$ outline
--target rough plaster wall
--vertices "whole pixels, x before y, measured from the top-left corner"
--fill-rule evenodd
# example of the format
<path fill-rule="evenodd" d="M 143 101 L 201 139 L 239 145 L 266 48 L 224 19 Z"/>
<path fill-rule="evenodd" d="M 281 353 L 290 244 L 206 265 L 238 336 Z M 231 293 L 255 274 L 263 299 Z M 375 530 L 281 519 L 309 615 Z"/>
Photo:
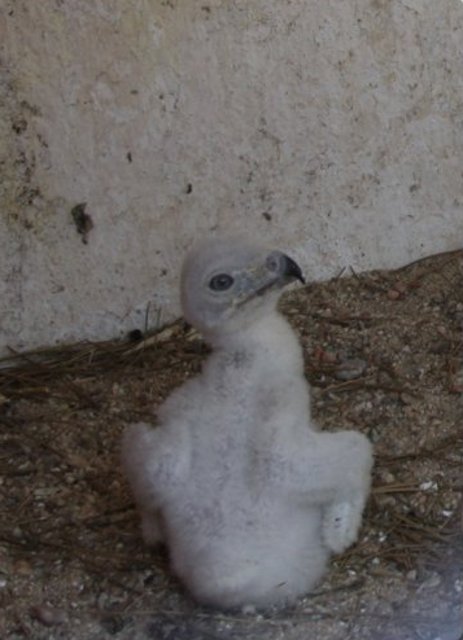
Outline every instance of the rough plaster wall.
<path fill-rule="evenodd" d="M 395 266 L 425 254 L 461 246 L 463 235 L 463 3 L 458 0 L 327 0 L 320 2 L 301 0 L 78 0 L 0 0 L 1 79 L 0 84 L 0 346 L 27 347 L 64 341 L 111 337 L 143 325 L 149 302 L 149 325 L 178 313 L 176 285 L 179 261 L 192 240 L 212 230 L 241 229 L 288 249 L 302 262 L 309 278 L 329 277 L 348 264 L 357 269 Z M 70 213 L 81 202 L 94 224 L 84 244 Z"/>

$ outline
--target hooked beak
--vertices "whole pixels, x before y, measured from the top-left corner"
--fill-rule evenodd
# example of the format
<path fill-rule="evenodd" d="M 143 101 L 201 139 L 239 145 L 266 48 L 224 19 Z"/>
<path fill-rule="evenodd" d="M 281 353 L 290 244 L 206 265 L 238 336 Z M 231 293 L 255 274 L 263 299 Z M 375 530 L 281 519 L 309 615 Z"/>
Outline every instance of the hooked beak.
<path fill-rule="evenodd" d="M 297 279 L 305 285 L 305 280 L 300 267 L 294 260 L 285 254 L 279 251 L 273 251 L 267 257 L 264 263 L 248 271 L 247 285 L 240 295 L 235 298 L 234 303 L 235 308 L 241 306 L 253 298 L 262 296 L 271 290 L 278 290 Z"/>
<path fill-rule="evenodd" d="M 287 278 L 291 279 L 295 279 L 299 280 L 303 284 L 305 284 L 305 279 L 299 266 L 294 260 L 285 254 L 282 253 L 281 260 L 283 264 L 283 268 L 282 275 Z"/>
<path fill-rule="evenodd" d="M 265 279 L 262 285 L 255 291 L 255 295 L 262 296 L 268 289 L 281 288 L 296 279 L 305 285 L 305 280 L 299 265 L 291 258 L 285 254 L 279 251 L 274 251 L 267 257 L 265 265 Z M 271 276 L 269 280 L 269 273 Z"/>

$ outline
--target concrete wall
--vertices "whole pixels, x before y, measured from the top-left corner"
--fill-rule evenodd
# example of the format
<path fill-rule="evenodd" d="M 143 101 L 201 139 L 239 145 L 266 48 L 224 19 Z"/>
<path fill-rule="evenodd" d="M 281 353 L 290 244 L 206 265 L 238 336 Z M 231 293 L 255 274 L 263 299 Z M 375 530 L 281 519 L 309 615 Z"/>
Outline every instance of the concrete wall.
<path fill-rule="evenodd" d="M 143 324 L 149 302 L 149 326 L 177 315 L 177 276 L 182 255 L 193 239 L 214 230 L 243 229 L 292 252 L 303 264 L 309 278 L 326 278 L 348 265 L 358 269 L 396 266 L 429 253 L 461 247 L 463 236 L 463 3 L 458 0 L 163 0 L 0 0 L 1 79 L 0 84 L 0 347 L 28 348 L 57 342 L 114 337 Z M 78 234 L 75 218 L 83 224 L 88 233 Z"/>

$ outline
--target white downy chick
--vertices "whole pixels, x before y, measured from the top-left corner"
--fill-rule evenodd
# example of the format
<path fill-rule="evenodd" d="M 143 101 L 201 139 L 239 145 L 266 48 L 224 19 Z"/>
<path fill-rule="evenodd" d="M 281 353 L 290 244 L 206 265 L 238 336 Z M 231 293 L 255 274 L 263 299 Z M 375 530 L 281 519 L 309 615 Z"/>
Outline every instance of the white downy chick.
<path fill-rule="evenodd" d="M 200 603 L 222 607 L 286 605 L 312 589 L 326 569 L 331 552 L 341 552 L 356 539 L 370 485 L 372 451 L 370 443 L 362 434 L 352 431 L 321 433 L 311 420 L 308 382 L 304 379 L 302 350 L 292 329 L 276 307 L 283 286 L 303 276 L 296 262 L 279 251 L 271 251 L 241 238 L 205 239 L 186 258 L 181 277 L 181 298 L 185 318 L 202 333 L 213 349 L 200 374 L 175 390 L 158 411 L 158 427 L 139 422 L 126 429 L 122 448 L 123 463 L 141 514 L 143 537 L 148 544 L 164 542 L 168 547 L 172 569 Z"/>

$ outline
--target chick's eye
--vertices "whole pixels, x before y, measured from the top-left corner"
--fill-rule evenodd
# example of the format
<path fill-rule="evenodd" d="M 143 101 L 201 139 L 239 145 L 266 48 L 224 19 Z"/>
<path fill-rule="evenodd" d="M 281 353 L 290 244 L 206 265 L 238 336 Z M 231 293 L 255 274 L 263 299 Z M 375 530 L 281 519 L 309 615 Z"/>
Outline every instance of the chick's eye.
<path fill-rule="evenodd" d="M 213 276 L 209 283 L 209 288 L 214 291 L 225 291 L 229 289 L 233 285 L 234 281 L 233 277 L 225 273 L 224 273 Z"/>

